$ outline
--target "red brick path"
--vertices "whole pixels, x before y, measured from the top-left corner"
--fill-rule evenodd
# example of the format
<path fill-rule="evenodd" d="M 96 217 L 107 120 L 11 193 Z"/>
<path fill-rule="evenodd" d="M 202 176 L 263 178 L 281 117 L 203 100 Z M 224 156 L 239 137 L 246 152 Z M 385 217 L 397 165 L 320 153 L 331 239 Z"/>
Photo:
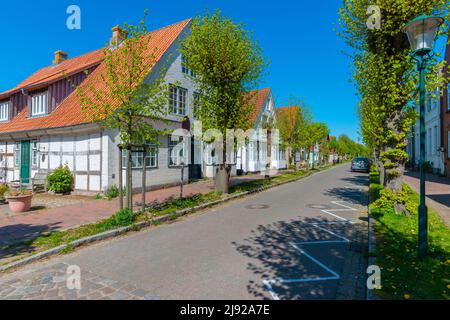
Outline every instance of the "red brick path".
<path fill-rule="evenodd" d="M 0 214 L 0 252 L 2 246 L 24 240 L 31 239 L 45 232 L 56 230 L 62 230 L 98 221 L 107 218 L 119 210 L 119 202 L 117 198 L 111 201 L 105 200 L 90 200 L 75 204 L 32 212 L 27 214 L 6 216 Z M 164 189 L 152 191 L 146 193 L 146 203 L 158 202 L 162 202 L 172 197 L 178 197 L 180 189 L 178 186 Z M 209 181 L 202 181 L 184 186 L 184 196 L 199 194 L 205 194 L 214 190 L 213 182 Z M 253 175 L 242 177 L 236 177 L 232 179 L 231 184 L 238 184 L 244 181 L 262 179 L 260 175 Z M 141 204 L 141 194 L 136 194 L 133 198 L 135 206 Z"/>
<path fill-rule="evenodd" d="M 428 174 L 426 177 L 426 185 L 427 205 L 431 206 L 441 217 L 448 226 L 450 226 L 450 178 L 446 177 L 439 177 L 434 175 Z M 406 183 L 412 187 L 416 192 L 419 192 L 420 186 L 419 174 L 416 172 L 407 172 L 404 178 Z"/>

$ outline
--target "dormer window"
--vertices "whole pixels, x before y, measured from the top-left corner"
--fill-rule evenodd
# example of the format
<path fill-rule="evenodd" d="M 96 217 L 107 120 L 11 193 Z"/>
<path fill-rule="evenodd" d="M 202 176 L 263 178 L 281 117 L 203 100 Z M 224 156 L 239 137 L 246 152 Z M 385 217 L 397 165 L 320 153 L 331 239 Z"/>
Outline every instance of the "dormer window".
<path fill-rule="evenodd" d="M 5 102 L 0 102 L 0 121 L 5 121 L 9 120 L 9 102 L 7 101 Z"/>
<path fill-rule="evenodd" d="M 47 114 L 48 100 L 48 95 L 47 91 L 32 95 L 31 100 L 31 115 L 32 117 L 37 116 L 42 116 Z"/>

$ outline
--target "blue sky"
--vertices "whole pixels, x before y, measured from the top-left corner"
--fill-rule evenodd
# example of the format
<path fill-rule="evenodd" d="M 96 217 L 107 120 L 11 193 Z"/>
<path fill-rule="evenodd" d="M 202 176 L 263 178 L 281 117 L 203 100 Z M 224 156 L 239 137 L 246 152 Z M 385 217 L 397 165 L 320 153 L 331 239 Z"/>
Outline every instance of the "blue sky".
<path fill-rule="evenodd" d="M 357 139 L 358 123 L 356 108 L 358 100 L 353 86 L 349 82 L 351 75 L 351 61 L 342 53 L 347 49 L 336 34 L 339 0 L 327 1 L 289 0 L 272 1 L 250 0 L 209 0 L 97 1 L 74 0 L 68 1 L 39 0 L 35 1 L 5 2 L 1 4 L 2 20 L 2 40 L 0 44 L 0 91 L 6 90 L 14 86 L 33 72 L 51 63 L 54 51 L 61 49 L 69 53 L 70 58 L 104 46 L 110 37 L 111 27 L 122 22 L 138 23 L 146 7 L 151 11 L 147 22 L 149 29 L 154 29 L 218 8 L 225 15 L 237 22 L 242 22 L 248 30 L 253 31 L 254 37 L 259 43 L 270 62 L 266 75 L 261 83 L 261 87 L 271 86 L 278 107 L 286 104 L 292 96 L 302 98 L 312 108 L 316 120 L 325 122 L 329 125 L 332 135 L 348 134 L 352 139 Z M 67 6 L 77 4 L 81 9 L 81 30 L 70 30 L 66 28 Z"/>

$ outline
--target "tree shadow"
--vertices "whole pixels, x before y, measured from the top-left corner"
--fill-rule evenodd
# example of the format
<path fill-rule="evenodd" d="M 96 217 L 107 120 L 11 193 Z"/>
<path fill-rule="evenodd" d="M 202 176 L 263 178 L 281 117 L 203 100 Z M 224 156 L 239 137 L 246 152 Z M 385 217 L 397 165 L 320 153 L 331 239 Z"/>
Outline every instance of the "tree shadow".
<path fill-rule="evenodd" d="M 430 194 L 432 195 L 427 195 L 427 197 L 438 203 L 439 203 L 448 207 L 450 207 L 450 194 Z"/>
<path fill-rule="evenodd" d="M 339 180 L 344 181 L 352 185 L 358 186 L 362 186 L 366 187 L 368 184 L 368 182 L 369 180 L 367 175 L 357 175 L 355 176 L 342 178 Z"/>
<path fill-rule="evenodd" d="M 51 224 L 34 225 L 28 224 L 21 224 L 9 225 L 0 227 L 0 260 L 10 259 L 17 256 L 35 251 L 37 248 L 32 243 L 35 239 L 60 228 L 60 223 L 53 223 Z"/>
<path fill-rule="evenodd" d="M 233 243 L 239 253 L 254 260 L 246 266 L 259 280 L 251 280 L 247 286 L 247 291 L 257 299 L 272 299 L 271 295 L 263 280 L 270 281 L 276 279 L 282 279 L 287 280 L 291 279 L 302 280 L 320 277 L 329 277 L 333 275 L 326 269 L 322 267 L 310 257 L 319 261 L 335 272 L 341 273 L 348 250 L 364 251 L 364 246 L 356 241 L 360 236 L 359 232 L 368 232 L 363 230 L 358 230 L 358 226 L 347 223 L 341 223 L 323 218 L 305 218 L 301 220 L 280 221 L 267 225 L 260 225 L 257 229 L 252 231 L 250 236 L 241 243 Z M 283 300 L 320 299 L 335 299 L 338 284 L 338 280 L 307 282 L 297 281 L 289 282 L 275 282 L 271 285 L 274 292 Z M 344 242 L 342 237 L 347 238 L 349 242 Z M 304 243 L 314 241 L 314 244 Z M 299 251 L 304 251 L 307 255 Z"/>

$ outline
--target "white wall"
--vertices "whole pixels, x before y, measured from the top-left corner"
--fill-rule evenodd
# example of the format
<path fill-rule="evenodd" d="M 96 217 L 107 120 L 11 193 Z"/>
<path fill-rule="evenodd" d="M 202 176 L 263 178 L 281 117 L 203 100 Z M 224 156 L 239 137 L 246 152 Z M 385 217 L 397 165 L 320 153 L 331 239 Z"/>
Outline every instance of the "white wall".
<path fill-rule="evenodd" d="M 433 167 L 436 172 L 442 172 L 443 166 L 442 153 L 437 150 L 441 145 L 441 136 L 440 107 L 440 103 L 438 98 L 433 97 L 431 100 L 431 108 L 429 107 L 430 103 L 430 99 L 426 99 L 425 114 L 425 127 L 426 131 L 425 146 L 425 159 L 433 164 Z M 418 164 L 420 153 L 420 134 L 419 119 L 415 125 L 415 140 L 414 138 L 415 146 L 415 163 Z M 409 144 L 408 152 L 411 157 L 412 154 L 412 145 L 411 143 L 412 139 L 410 139 Z M 416 107 L 417 113 L 418 111 L 418 107 Z"/>

